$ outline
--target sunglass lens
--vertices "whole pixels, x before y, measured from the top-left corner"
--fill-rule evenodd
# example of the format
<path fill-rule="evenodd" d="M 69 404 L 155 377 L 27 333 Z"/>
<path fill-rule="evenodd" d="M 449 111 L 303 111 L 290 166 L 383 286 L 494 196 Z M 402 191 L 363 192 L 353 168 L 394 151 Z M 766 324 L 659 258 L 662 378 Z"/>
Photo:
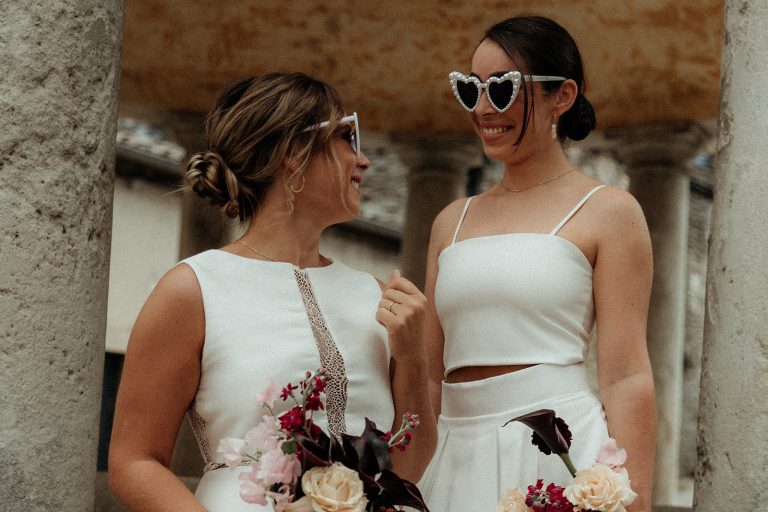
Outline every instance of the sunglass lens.
<path fill-rule="evenodd" d="M 474 109 L 479 99 L 479 95 L 480 91 L 474 82 L 464 82 L 460 80 L 456 80 L 456 88 L 459 98 L 466 108 L 470 109 Z"/>
<path fill-rule="evenodd" d="M 490 101 L 497 110 L 502 110 L 507 108 L 510 104 L 513 98 L 515 92 L 514 83 L 510 78 L 499 82 L 489 82 L 487 91 Z"/>

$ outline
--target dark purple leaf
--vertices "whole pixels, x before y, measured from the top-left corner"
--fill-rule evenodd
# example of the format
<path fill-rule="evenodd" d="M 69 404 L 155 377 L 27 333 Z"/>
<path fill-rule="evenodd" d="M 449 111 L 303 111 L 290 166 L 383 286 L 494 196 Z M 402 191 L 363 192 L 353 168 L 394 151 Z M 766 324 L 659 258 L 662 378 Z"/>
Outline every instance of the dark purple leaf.
<path fill-rule="evenodd" d="M 402 479 L 393 472 L 389 470 L 384 470 L 378 479 L 378 483 L 381 488 L 380 494 L 375 497 L 369 495 L 369 499 L 374 502 L 378 506 L 408 506 L 423 512 L 430 512 L 417 486 L 406 480 Z"/>

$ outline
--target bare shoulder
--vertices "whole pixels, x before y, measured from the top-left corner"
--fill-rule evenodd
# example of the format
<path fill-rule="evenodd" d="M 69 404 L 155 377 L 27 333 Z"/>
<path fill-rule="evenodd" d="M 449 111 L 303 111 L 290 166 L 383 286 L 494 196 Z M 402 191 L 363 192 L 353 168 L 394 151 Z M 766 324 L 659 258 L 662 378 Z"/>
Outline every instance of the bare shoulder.
<path fill-rule="evenodd" d="M 170 300 L 181 306 L 187 307 L 191 305 L 200 305 L 202 308 L 202 297 L 200 287 L 195 273 L 189 265 L 182 263 L 170 269 L 159 281 L 152 293 L 159 296 L 163 299 Z"/>
<path fill-rule="evenodd" d="M 452 202 L 443 209 L 436 217 L 433 223 L 431 236 L 432 244 L 438 244 L 441 246 L 447 245 L 450 240 L 457 225 L 462 212 L 467 202 L 467 198 L 461 198 Z"/>
<path fill-rule="evenodd" d="M 647 233 L 647 226 L 642 208 L 634 196 L 625 190 L 614 186 L 607 186 L 596 193 L 594 209 L 598 221 L 607 236 L 612 236 L 633 233 Z"/>
<path fill-rule="evenodd" d="M 642 208 L 634 196 L 625 190 L 614 186 L 609 186 L 598 191 L 595 195 L 596 200 L 592 210 L 594 226 L 596 226 L 598 255 L 602 254 L 605 262 L 605 256 L 612 255 L 617 259 L 637 258 L 651 260 L 651 242 L 648 228 Z"/>
<path fill-rule="evenodd" d="M 176 342 L 185 344 L 194 343 L 201 348 L 204 336 L 204 311 L 202 295 L 197 278 L 192 268 L 185 264 L 179 264 L 167 272 L 159 281 L 145 303 L 135 323 L 129 344 L 129 351 L 132 345 L 155 344 L 159 343 L 168 344 Z"/>

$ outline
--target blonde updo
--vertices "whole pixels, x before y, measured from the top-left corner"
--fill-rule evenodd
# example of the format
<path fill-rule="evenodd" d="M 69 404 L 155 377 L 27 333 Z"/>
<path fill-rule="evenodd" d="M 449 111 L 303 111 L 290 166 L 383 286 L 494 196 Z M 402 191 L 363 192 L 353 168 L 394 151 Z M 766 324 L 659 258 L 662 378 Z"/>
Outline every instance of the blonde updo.
<path fill-rule="evenodd" d="M 328 129 L 304 131 L 308 127 L 342 117 L 344 110 L 338 93 L 329 85 L 300 73 L 273 73 L 240 80 L 224 91 L 206 120 L 205 137 L 208 150 L 193 154 L 188 162 L 185 175 L 186 182 L 200 197 L 209 198 L 213 204 L 222 208 L 227 216 L 245 221 L 253 217 L 266 192 L 285 171 L 285 161 L 296 162 L 297 169 L 283 183 L 291 210 L 294 191 L 303 180 L 303 175 L 312 157 L 319 152 L 325 152 L 328 159 L 342 172 L 329 140 L 336 125 L 332 122 Z"/>

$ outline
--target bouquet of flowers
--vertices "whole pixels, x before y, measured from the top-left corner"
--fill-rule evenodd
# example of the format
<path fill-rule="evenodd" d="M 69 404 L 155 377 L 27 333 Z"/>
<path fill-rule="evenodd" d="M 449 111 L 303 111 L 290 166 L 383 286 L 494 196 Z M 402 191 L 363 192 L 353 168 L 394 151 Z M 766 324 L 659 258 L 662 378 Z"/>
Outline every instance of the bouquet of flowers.
<path fill-rule="evenodd" d="M 244 439 L 226 438 L 221 440 L 218 449 L 230 469 L 248 464 L 249 469 L 240 473 L 241 485 L 240 497 L 247 502 L 266 506 L 270 501 L 277 512 L 394 512 L 396 506 L 408 506 L 423 512 L 429 512 L 417 487 L 412 483 L 398 477 L 391 469 L 391 449 L 405 450 L 411 439 L 411 430 L 418 426 L 418 416 L 408 413 L 404 417 L 400 428 L 396 433 L 379 431 L 373 422 L 367 419 L 363 432 L 358 436 L 343 434 L 338 439 L 325 433 L 313 420 L 313 413 L 325 408 L 321 398 L 330 377 L 322 368 L 313 373 L 308 372 L 303 380 L 296 385 L 289 383 L 281 389 L 271 382 L 257 398 L 267 411 L 259 424 L 247 432 Z M 294 402 L 293 407 L 275 417 L 272 409 L 279 392 L 280 400 Z"/>
<path fill-rule="evenodd" d="M 542 409 L 513 419 L 508 422 L 518 421 L 533 429 L 532 443 L 538 447 L 541 452 L 547 455 L 555 453 L 562 459 L 574 479 L 571 484 L 564 488 L 552 483 L 544 487 L 543 480 L 539 479 L 535 485 L 528 486 L 527 493 L 515 486 L 500 499 L 496 512 L 625 512 L 625 507 L 630 505 L 637 496 L 631 489 L 627 471 L 623 466 L 626 460 L 626 451 L 618 448 L 615 439 L 609 439 L 599 451 L 594 465 L 584 470 L 576 470 L 568 453 L 571 443 L 572 435 L 565 421 L 555 415 L 554 410 Z"/>

